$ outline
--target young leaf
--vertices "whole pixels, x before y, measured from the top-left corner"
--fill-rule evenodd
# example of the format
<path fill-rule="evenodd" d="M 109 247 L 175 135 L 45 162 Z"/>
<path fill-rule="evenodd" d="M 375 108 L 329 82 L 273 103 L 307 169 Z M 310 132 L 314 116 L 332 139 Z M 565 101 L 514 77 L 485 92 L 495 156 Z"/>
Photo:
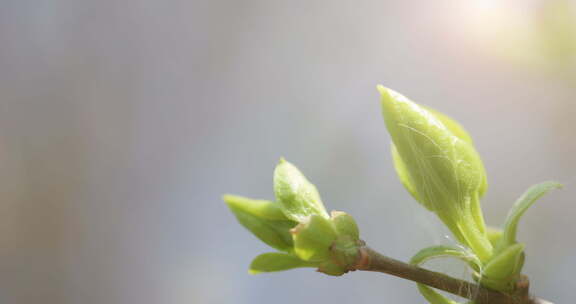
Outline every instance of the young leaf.
<path fill-rule="evenodd" d="M 417 284 L 419 291 L 430 304 L 461 304 L 444 296 L 437 292 L 433 289 L 423 284 Z"/>
<path fill-rule="evenodd" d="M 426 262 L 431 259 L 446 257 L 451 257 L 459 259 L 463 261 L 475 271 L 479 271 L 481 267 L 481 261 L 473 253 L 462 248 L 442 245 L 437 245 L 439 246 L 434 246 L 425 248 L 421 250 L 415 255 L 410 259 L 410 264 L 416 265 L 420 265 Z"/>
<path fill-rule="evenodd" d="M 530 206 L 531 206 L 540 198 L 551 190 L 562 188 L 562 184 L 552 181 L 548 181 L 531 187 L 516 201 L 509 212 L 505 222 L 503 235 L 498 245 L 497 251 L 503 250 L 516 242 L 517 226 L 520 219 Z"/>
<path fill-rule="evenodd" d="M 274 190 L 277 200 L 281 203 L 283 212 L 287 217 L 297 222 L 304 222 L 309 215 L 318 215 L 327 218 L 329 217 L 324 207 L 317 189 L 313 184 L 309 182 L 306 178 L 293 164 L 281 159 L 274 172 Z"/>
<path fill-rule="evenodd" d="M 319 264 L 304 261 L 293 255 L 289 254 L 281 253 L 275 253 L 265 253 L 258 256 L 253 260 L 250 266 L 249 273 L 254 274 L 266 272 L 271 272 L 282 271 L 296 268 L 307 267 L 317 267 Z"/>
<path fill-rule="evenodd" d="M 298 224 L 281 216 L 275 211 L 279 208 L 277 203 L 268 201 L 256 200 L 230 195 L 225 195 L 223 198 L 240 223 L 262 241 L 272 247 L 279 250 L 288 252 L 292 251 L 293 243 L 292 237 L 289 230 Z M 269 218 L 283 218 L 279 220 Z"/>
<path fill-rule="evenodd" d="M 439 246 L 434 246 L 422 249 L 410 259 L 410 264 L 416 265 L 420 265 L 433 258 L 452 257 L 462 260 L 470 266 L 476 272 L 480 270 L 481 264 L 480 260 L 472 253 L 461 248 L 441 245 Z M 442 295 L 432 288 L 422 284 L 417 284 L 420 293 L 432 304 L 460 304 L 457 302 L 449 299 Z"/>
<path fill-rule="evenodd" d="M 227 194 L 223 196 L 223 199 L 229 206 L 233 205 L 237 208 L 241 208 L 246 212 L 264 219 L 275 220 L 289 220 L 283 213 L 281 209 L 281 205 L 279 203 L 266 200 L 260 200 L 252 199 L 240 196 Z"/>

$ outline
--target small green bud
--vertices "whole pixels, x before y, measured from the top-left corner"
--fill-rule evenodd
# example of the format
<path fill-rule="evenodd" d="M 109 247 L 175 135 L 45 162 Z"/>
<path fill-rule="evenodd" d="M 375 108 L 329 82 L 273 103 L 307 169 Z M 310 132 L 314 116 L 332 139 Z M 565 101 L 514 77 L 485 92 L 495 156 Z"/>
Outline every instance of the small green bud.
<path fill-rule="evenodd" d="M 348 270 L 340 265 L 335 263 L 331 260 L 326 260 L 320 264 L 317 270 L 317 271 L 328 275 L 335 276 L 340 276 L 348 272 Z"/>
<path fill-rule="evenodd" d="M 356 222 L 353 217 L 346 213 L 341 211 L 331 211 L 331 219 L 339 235 L 345 235 L 355 240 L 359 240 L 359 230 Z"/>
<path fill-rule="evenodd" d="M 328 214 L 325 209 L 317 189 L 313 184 L 309 182 L 303 174 L 293 165 L 282 158 L 274 171 L 274 190 L 277 200 L 281 203 L 283 212 L 287 217 L 297 222 L 304 222 L 308 216 L 314 215 L 318 215 L 324 218 L 329 218 Z"/>
<path fill-rule="evenodd" d="M 512 290 L 520 274 L 524 261 L 524 252 L 525 245 L 523 244 L 517 243 L 508 247 L 501 252 L 495 255 L 491 258 L 483 269 L 481 275 L 482 275 L 480 283 L 484 286 L 500 291 L 507 291 Z"/>
<path fill-rule="evenodd" d="M 335 275 L 340 275 L 354 269 L 358 261 L 359 251 L 360 247 L 364 246 L 364 242 L 358 239 L 354 239 L 348 235 L 340 235 L 333 243 L 330 249 L 331 251 L 331 258 L 329 262 L 334 265 L 332 268 L 332 273 L 323 272 L 328 274 Z"/>
<path fill-rule="evenodd" d="M 359 252 L 359 248 L 364 244 L 359 238 L 359 231 L 354 219 L 349 215 L 343 212 L 333 211 L 330 220 L 317 215 L 310 216 L 308 220 L 298 225 L 292 230 L 294 241 L 294 252 L 300 258 L 307 261 L 320 263 L 317 271 L 330 275 L 339 276 L 349 271 L 355 266 Z"/>
<path fill-rule="evenodd" d="M 318 270 L 326 274 L 338 276 L 354 269 L 358 261 L 359 249 L 365 244 L 359 237 L 359 229 L 353 217 L 341 211 L 331 211 L 331 220 L 337 232 L 337 237 L 333 242 L 330 248 L 331 258 L 320 266 Z"/>
<path fill-rule="evenodd" d="M 253 260 L 250 266 L 249 273 L 252 274 L 256 274 L 266 272 L 271 272 L 282 271 L 296 268 L 307 267 L 318 267 L 318 264 L 304 261 L 295 256 L 290 254 L 274 252 L 275 253 L 265 253 L 258 256 Z"/>
<path fill-rule="evenodd" d="M 300 258 L 306 261 L 317 261 L 321 262 L 330 259 L 330 247 L 337 238 L 337 232 L 333 224 L 330 220 L 318 215 L 311 215 L 311 216 L 291 230 L 294 242 L 294 253 Z"/>
<path fill-rule="evenodd" d="M 272 247 L 279 250 L 288 252 L 292 251 L 293 243 L 292 237 L 289 231 L 294 227 L 297 223 L 286 218 L 280 211 L 280 207 L 279 203 L 262 200 L 255 200 L 243 197 L 231 195 L 224 195 L 223 199 L 234 214 L 241 225 L 246 228 L 262 241 Z"/>
<path fill-rule="evenodd" d="M 393 142 L 392 153 L 396 170 L 401 181 L 414 198 L 428 209 L 436 213 L 461 243 L 470 247 L 482 260 L 486 260 L 491 256 L 492 246 L 486 237 L 484 221 L 478 201 L 486 189 L 486 174 L 481 160 L 473 146 L 469 135 L 459 124 L 443 114 L 416 104 L 399 94 L 382 86 L 377 86 L 381 94 L 384 120 Z"/>

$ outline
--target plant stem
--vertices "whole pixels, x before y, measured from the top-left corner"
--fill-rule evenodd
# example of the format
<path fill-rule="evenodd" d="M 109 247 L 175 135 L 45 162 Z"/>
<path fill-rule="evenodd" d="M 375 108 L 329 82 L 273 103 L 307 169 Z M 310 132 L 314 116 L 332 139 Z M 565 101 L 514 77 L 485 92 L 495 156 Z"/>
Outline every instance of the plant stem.
<path fill-rule="evenodd" d="M 476 304 L 552 304 L 543 300 L 530 298 L 528 292 L 529 283 L 525 276 L 517 283 L 517 288 L 513 294 L 507 294 L 492 290 L 470 282 L 454 278 L 447 275 L 422 268 L 397 260 L 382 255 L 368 247 L 361 247 L 358 261 L 354 268 L 357 270 L 380 272 L 392 275 L 426 285 L 435 288 L 469 299 L 474 300 Z"/>

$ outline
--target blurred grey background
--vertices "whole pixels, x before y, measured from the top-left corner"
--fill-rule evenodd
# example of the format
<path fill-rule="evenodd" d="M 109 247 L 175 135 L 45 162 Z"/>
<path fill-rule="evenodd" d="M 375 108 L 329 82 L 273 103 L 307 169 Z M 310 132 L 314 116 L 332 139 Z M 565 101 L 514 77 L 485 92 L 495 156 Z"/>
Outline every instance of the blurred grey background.
<path fill-rule="evenodd" d="M 531 278 L 533 292 L 556 303 L 571 303 L 576 258 L 575 229 L 576 161 L 576 69 L 575 60 L 574 1 L 417 0 L 401 1 L 270 1 L 192 0 L 142 1 L 0 0 L 0 303 L 41 304 L 340 303 L 424 303 L 413 283 L 380 274 L 355 272 L 336 279 L 308 269 L 254 276 L 246 274 L 251 258 L 268 249 L 239 226 L 220 198 L 225 192 L 260 198 L 272 198 L 272 170 L 281 155 L 300 167 L 319 188 L 328 209 L 344 210 L 357 217 L 364 239 L 381 252 L 404 261 L 422 247 L 449 241 L 437 221 L 410 198 L 395 176 L 389 153 L 389 139 L 382 120 L 375 85 L 380 83 L 457 118 L 471 132 L 488 169 L 490 188 L 483 204 L 488 224 L 500 225 L 513 201 L 531 184 L 554 178 L 567 186 L 543 198 L 524 218 L 519 238 L 528 245 L 526 272 Z M 462 264 L 435 265 L 464 277 Z"/>

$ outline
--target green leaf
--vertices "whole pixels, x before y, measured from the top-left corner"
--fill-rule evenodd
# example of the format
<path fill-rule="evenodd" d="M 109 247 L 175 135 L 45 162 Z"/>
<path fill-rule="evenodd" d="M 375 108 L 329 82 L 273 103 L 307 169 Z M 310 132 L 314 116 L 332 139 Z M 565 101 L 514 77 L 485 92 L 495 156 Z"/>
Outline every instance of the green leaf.
<path fill-rule="evenodd" d="M 245 211 L 253 215 L 264 219 L 275 220 L 290 220 L 283 214 L 281 206 L 279 203 L 266 200 L 260 200 L 252 199 L 240 196 L 227 194 L 223 196 L 223 200 L 230 206 L 232 205 Z"/>
<path fill-rule="evenodd" d="M 517 228 L 519 221 L 526 211 L 531 206 L 540 198 L 551 190 L 558 189 L 562 187 L 560 183 L 552 181 L 548 181 L 531 187 L 515 202 L 507 216 L 504 227 L 504 232 L 498 246 L 497 251 L 500 251 L 516 243 Z"/>
<path fill-rule="evenodd" d="M 222 197 L 228 206 L 242 226 L 246 228 L 262 241 L 272 247 L 279 250 L 289 252 L 293 250 L 293 241 L 289 230 L 298 224 L 281 216 L 275 211 L 279 208 L 277 203 L 259 200 L 253 200 L 241 197 L 229 195 Z M 269 218 L 284 218 L 280 220 L 272 219 Z"/>
<path fill-rule="evenodd" d="M 441 245 L 424 248 L 415 255 L 410 259 L 410 264 L 416 265 L 420 265 L 426 262 L 431 259 L 446 257 L 451 257 L 459 259 L 463 261 L 475 271 L 479 271 L 481 267 L 481 262 L 478 258 L 474 253 L 459 247 Z"/>
<path fill-rule="evenodd" d="M 463 261 L 475 271 L 479 271 L 481 266 L 481 262 L 472 252 L 456 247 L 440 245 L 441 246 L 434 246 L 422 249 L 410 259 L 410 264 L 416 265 L 420 265 L 431 259 L 445 257 L 453 257 Z M 420 293 L 432 304 L 458 304 L 458 302 L 449 299 L 442 295 L 432 288 L 422 284 L 417 284 Z"/>
<path fill-rule="evenodd" d="M 337 237 L 337 233 L 333 224 L 330 220 L 324 218 L 318 215 L 312 215 L 305 221 L 301 223 L 292 230 L 294 245 L 294 253 L 300 258 L 306 261 L 324 261 L 330 258 L 330 247 Z"/>
<path fill-rule="evenodd" d="M 482 270 L 480 283 L 484 286 L 500 291 L 509 291 L 513 289 L 514 284 L 517 280 L 522 268 L 524 261 L 524 244 L 517 243 L 508 247 L 504 250 L 492 257 Z"/>
<path fill-rule="evenodd" d="M 297 222 L 304 222 L 309 215 L 318 215 L 327 218 L 329 217 L 324 207 L 317 189 L 313 184 L 309 182 L 306 178 L 293 164 L 281 159 L 274 172 L 274 190 L 277 200 L 281 203 L 283 212 L 287 217 Z"/>
<path fill-rule="evenodd" d="M 486 174 L 483 164 L 466 131 L 457 123 L 445 115 L 418 105 L 400 94 L 382 86 L 378 86 L 382 99 L 383 116 L 394 145 L 392 152 L 397 173 L 403 184 L 416 200 L 428 209 L 436 213 L 462 244 L 471 248 L 483 261 L 491 257 L 492 247 L 485 233 L 485 226 L 478 199 L 486 190 Z"/>
<path fill-rule="evenodd" d="M 280 253 L 265 253 L 258 256 L 253 260 L 250 266 L 249 273 L 256 274 L 266 272 L 271 272 L 282 271 L 296 268 L 307 267 L 317 267 L 318 264 L 304 261 L 295 256 L 290 254 Z"/>
<path fill-rule="evenodd" d="M 419 291 L 430 304 L 461 304 L 444 296 L 439 293 L 433 289 L 423 284 L 417 284 L 418 289 Z"/>

